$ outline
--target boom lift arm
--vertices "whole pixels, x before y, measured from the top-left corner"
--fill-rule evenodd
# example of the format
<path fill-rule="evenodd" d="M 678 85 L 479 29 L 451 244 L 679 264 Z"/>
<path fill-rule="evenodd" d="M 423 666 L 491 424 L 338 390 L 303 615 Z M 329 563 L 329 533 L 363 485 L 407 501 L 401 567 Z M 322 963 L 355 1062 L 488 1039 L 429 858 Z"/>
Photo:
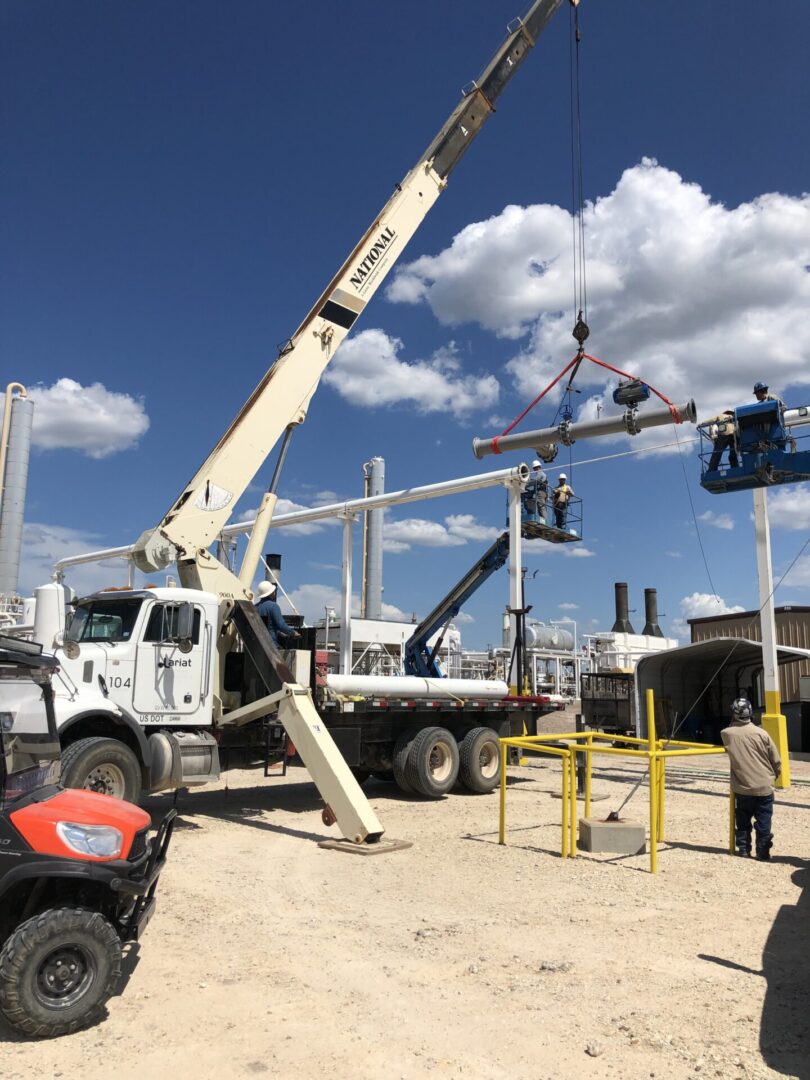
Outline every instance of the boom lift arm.
<path fill-rule="evenodd" d="M 525 17 L 510 24 L 508 36 L 475 83 L 466 88 L 461 101 L 346 259 L 222 437 L 157 527 L 146 531 L 134 545 L 134 564 L 145 573 L 157 572 L 176 562 L 180 584 L 220 596 L 219 686 L 223 659 L 237 631 L 263 676 L 268 693 L 261 700 L 227 714 L 220 722 L 239 724 L 274 708 L 345 836 L 357 842 L 379 838 L 383 829 L 318 715 L 308 691 L 298 685 L 253 608 L 251 588 L 276 502 L 276 483 L 293 429 L 305 419 L 310 399 L 335 352 L 386 277 L 445 186 L 448 177 L 494 109 L 498 98 L 563 0 L 534 0 Z M 212 556 L 208 548 L 227 523 L 237 503 L 282 435 L 284 439 L 269 490 L 264 496 L 238 576 Z M 283 686 L 279 693 L 268 669 L 272 669 Z"/>
<path fill-rule="evenodd" d="M 437 659 L 446 630 L 451 620 L 457 616 L 462 607 L 490 576 L 504 565 L 509 556 L 510 532 L 504 532 L 448 593 L 427 617 L 422 620 L 404 646 L 404 664 L 406 674 L 438 679 L 444 674 L 438 666 Z M 429 639 L 440 629 L 441 633 L 432 651 L 428 646 Z"/>

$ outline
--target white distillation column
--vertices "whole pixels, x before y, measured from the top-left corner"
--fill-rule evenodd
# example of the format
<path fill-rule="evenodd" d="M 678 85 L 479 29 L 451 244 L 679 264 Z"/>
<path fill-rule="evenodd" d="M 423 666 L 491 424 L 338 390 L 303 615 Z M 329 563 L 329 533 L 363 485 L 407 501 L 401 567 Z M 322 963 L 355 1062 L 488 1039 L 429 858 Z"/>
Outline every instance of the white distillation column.
<path fill-rule="evenodd" d="M 0 534 L 0 595 L 13 596 L 17 594 L 23 533 L 24 513 L 29 463 L 34 406 L 21 384 L 13 383 L 7 388 L 0 444 Z M 20 392 L 14 397 L 14 389 Z"/>

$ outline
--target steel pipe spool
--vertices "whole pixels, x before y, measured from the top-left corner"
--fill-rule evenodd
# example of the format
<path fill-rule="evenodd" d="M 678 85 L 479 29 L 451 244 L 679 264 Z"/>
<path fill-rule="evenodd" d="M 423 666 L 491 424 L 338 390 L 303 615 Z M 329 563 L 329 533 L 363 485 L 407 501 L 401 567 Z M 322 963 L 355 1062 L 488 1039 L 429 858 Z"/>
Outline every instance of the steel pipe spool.
<path fill-rule="evenodd" d="M 631 407 L 619 416 L 606 417 L 593 421 L 572 422 L 564 421 L 554 427 L 505 435 L 487 439 L 473 438 L 473 453 L 479 459 L 491 454 L 498 454 L 506 451 L 532 449 L 541 445 L 556 444 L 570 445 L 579 439 L 619 434 L 638 434 L 641 430 L 673 423 L 673 416 L 669 406 L 643 413 Z M 694 400 L 690 399 L 685 403 L 675 406 L 682 421 L 695 422 L 697 413 Z"/>

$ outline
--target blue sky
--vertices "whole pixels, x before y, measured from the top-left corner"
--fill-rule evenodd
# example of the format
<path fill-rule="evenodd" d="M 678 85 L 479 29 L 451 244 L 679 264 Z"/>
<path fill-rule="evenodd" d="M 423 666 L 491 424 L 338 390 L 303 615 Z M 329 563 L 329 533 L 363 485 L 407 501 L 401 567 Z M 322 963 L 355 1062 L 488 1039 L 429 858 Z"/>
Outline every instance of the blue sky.
<path fill-rule="evenodd" d="M 6 1 L 2 8 L 2 284 L 0 328 L 4 375 L 31 386 L 37 401 L 37 441 L 30 477 L 24 586 L 40 580 L 53 556 L 130 542 L 161 518 L 353 245 L 500 42 L 506 22 L 521 12 L 514 0 L 385 4 L 348 0 L 341 4 L 39 2 Z M 749 398 L 753 379 L 764 378 L 793 405 L 810 401 L 810 333 L 806 326 L 810 232 L 807 62 L 810 10 L 804 0 L 788 0 L 774 9 L 753 0 L 666 3 L 582 1 L 582 103 L 589 273 L 590 351 L 644 376 L 674 398 L 695 395 L 702 416 Z M 571 356 L 569 12 L 561 9 L 408 249 L 395 281 L 378 293 L 337 358 L 293 443 L 280 494 L 295 504 L 361 495 L 363 461 L 382 454 L 391 490 L 518 463 L 520 455 L 476 462 L 469 448 L 473 435 L 494 435 Z M 695 448 L 687 448 L 687 470 L 717 601 L 702 562 L 679 459 L 668 450 L 574 469 L 574 488 L 585 499 L 584 556 L 530 551 L 528 599 L 540 619 L 576 618 L 580 632 L 612 623 L 612 581 L 629 580 L 632 606 L 641 607 L 643 586 L 657 585 L 665 629 L 683 616 L 757 605 L 750 495 L 710 496 L 699 489 Z M 504 495 L 491 491 L 390 511 L 384 599 L 404 612 L 423 614 L 477 556 L 504 518 Z M 340 532 L 327 526 L 301 535 L 276 533 L 273 546 L 284 552 L 286 587 L 314 612 L 339 584 Z M 775 571 L 786 567 L 810 531 L 810 492 L 799 486 L 771 497 Z M 469 607 L 464 641 L 477 646 L 498 639 L 506 575 L 491 580 Z M 810 560 L 803 560 L 776 600 L 810 603 Z M 592 413 L 606 386 L 584 376 L 576 406 Z M 573 461 L 631 448 L 604 440 L 575 446 Z M 79 589 L 119 580 L 120 568 L 77 572 Z M 269 463 L 239 506 L 249 510 L 270 473 Z M 660 429 L 645 444 L 672 441 L 671 429 Z M 389 404 L 367 404 L 369 385 Z M 555 405 L 537 415 L 538 426 L 551 421 Z"/>

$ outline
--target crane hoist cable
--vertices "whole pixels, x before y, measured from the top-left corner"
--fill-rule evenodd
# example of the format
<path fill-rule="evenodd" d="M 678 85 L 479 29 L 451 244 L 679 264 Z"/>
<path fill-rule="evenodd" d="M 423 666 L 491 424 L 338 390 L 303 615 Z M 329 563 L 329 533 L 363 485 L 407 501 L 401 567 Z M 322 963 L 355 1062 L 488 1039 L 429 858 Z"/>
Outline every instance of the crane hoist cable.
<path fill-rule="evenodd" d="M 570 0 L 569 72 L 570 76 L 570 123 L 572 234 L 573 309 L 576 314 L 573 335 L 578 342 L 580 354 L 584 351 L 584 343 L 590 333 L 587 321 L 587 287 L 584 212 L 584 177 L 582 144 L 581 75 L 580 51 L 581 33 L 579 18 L 579 0 Z M 577 363 L 569 380 L 569 390 L 577 373 L 579 365 Z"/>

